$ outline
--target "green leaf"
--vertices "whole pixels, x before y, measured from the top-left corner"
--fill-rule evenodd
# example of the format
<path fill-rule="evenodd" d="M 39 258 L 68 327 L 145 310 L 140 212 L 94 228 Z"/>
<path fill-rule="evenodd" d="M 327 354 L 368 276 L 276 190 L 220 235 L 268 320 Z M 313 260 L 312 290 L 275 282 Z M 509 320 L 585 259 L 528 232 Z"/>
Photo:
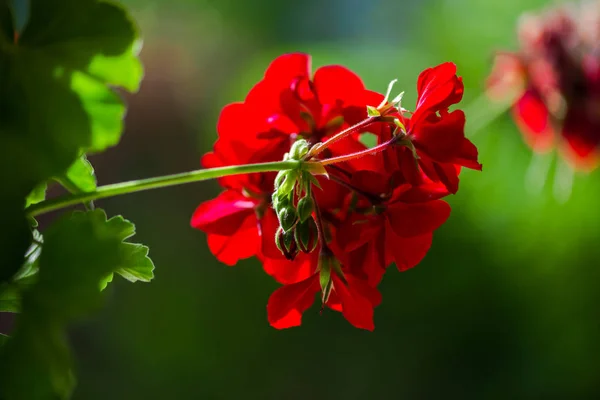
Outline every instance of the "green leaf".
<path fill-rule="evenodd" d="M 0 285 L 0 312 L 7 312 L 16 313 L 20 311 L 20 293 L 18 288 L 14 285 L 6 283 Z"/>
<path fill-rule="evenodd" d="M 60 218 L 45 232 L 43 250 L 38 261 L 40 266 L 37 281 L 23 294 L 22 313 L 17 318 L 15 330 L 11 339 L 0 351 L 0 399 L 27 399 L 68 398 L 72 392 L 75 382 L 73 374 L 72 359 L 66 343 L 66 328 L 70 322 L 87 314 L 99 306 L 103 297 L 101 287 L 110 275 L 121 270 L 132 271 L 139 275 L 148 277 L 148 265 L 153 265 L 147 257 L 147 247 L 123 242 L 136 232 L 133 224 L 119 216 L 108 219 L 102 209 L 87 212 L 73 212 Z"/>
<path fill-rule="evenodd" d="M 96 191 L 97 183 L 93 167 L 84 154 L 71 165 L 71 167 L 67 170 L 66 174 L 56 179 L 66 188 L 66 189 L 73 193 L 88 192 Z"/>
<path fill-rule="evenodd" d="M 25 208 L 29 207 L 30 205 L 38 203 L 44 200 L 46 195 L 47 185 L 44 181 L 43 183 L 37 185 L 29 195 L 27 196 L 25 204 Z"/>
<path fill-rule="evenodd" d="M 0 1 L 0 117 L 0 183 L 3 189 L 0 204 L 3 214 L 0 218 L 0 282 L 8 280 L 19 268 L 30 239 L 29 226 L 22 209 L 27 197 L 35 188 L 37 193 L 31 200 L 39 200 L 38 186 L 54 177 L 62 177 L 84 151 L 101 151 L 117 143 L 121 134 L 125 106 L 112 87 L 119 86 L 131 91 L 137 90 L 142 76 L 142 68 L 137 56 L 140 43 L 135 25 L 121 6 L 100 0 L 31 0 L 28 24 L 15 41 L 13 19 L 7 2 Z"/>
<path fill-rule="evenodd" d="M 37 231 L 33 231 L 33 242 L 27 251 L 25 257 L 25 263 L 13 277 L 11 282 L 0 283 L 0 312 L 7 312 L 18 313 L 21 309 L 21 293 L 36 282 L 38 270 L 39 270 L 38 262 L 41 252 L 43 240 L 42 235 Z"/>
<path fill-rule="evenodd" d="M 147 246 L 136 244 L 125 243 L 123 246 L 124 255 L 123 256 L 126 260 L 125 265 L 128 265 L 115 271 L 124 278 L 131 282 L 141 281 L 144 282 L 150 282 L 154 277 L 154 265 L 152 261 L 148 256 L 149 250 Z"/>

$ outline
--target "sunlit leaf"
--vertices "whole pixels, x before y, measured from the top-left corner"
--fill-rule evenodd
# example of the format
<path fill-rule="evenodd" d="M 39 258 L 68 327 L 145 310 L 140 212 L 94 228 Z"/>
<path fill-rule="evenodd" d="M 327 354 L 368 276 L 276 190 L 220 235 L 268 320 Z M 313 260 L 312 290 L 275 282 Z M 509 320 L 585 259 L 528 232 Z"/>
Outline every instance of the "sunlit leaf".
<path fill-rule="evenodd" d="M 102 209 L 87 212 L 73 212 L 56 221 L 45 233 L 42 253 L 38 261 L 40 266 L 36 282 L 23 294 L 22 312 L 17 319 L 12 338 L 0 351 L 0 399 L 24 399 L 69 398 L 75 385 L 71 356 L 66 343 L 66 327 L 70 322 L 87 314 L 99 306 L 102 299 L 102 285 L 106 284 L 107 276 L 120 271 L 132 271 L 148 278 L 147 267 L 153 263 L 147 258 L 147 247 L 124 242 L 136 232 L 133 224 L 121 217 L 108 218 Z"/>
<path fill-rule="evenodd" d="M 119 86 L 131 91 L 137 90 L 142 76 L 142 68 L 137 56 L 140 44 L 135 25 L 120 5 L 98 0 L 31 0 L 27 23 L 17 39 L 15 33 L 14 20 L 8 2 L 0 2 L 0 140 L 0 183 L 3 189 L 0 206 L 3 211 L 0 221 L 0 282 L 9 280 L 22 264 L 23 256 L 30 241 L 29 225 L 23 212 L 23 206 L 43 199 L 41 185 L 53 178 L 68 176 L 72 167 L 82 152 L 103 150 L 118 143 L 121 133 L 125 106 L 112 86 Z M 91 187 L 91 180 L 86 180 L 85 185 L 84 191 Z"/>
<path fill-rule="evenodd" d="M 57 179 L 66 189 L 73 193 L 84 192 L 91 192 L 95 190 L 97 186 L 97 183 L 93 167 L 92 166 L 85 156 L 81 156 L 71 165 L 65 174 Z"/>

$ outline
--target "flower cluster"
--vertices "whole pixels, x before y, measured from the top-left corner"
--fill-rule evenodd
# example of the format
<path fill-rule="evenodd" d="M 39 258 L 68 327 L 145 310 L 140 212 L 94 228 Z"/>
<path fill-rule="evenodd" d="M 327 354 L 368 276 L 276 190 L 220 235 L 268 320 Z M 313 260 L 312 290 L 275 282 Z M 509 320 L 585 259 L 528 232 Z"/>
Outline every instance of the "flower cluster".
<path fill-rule="evenodd" d="M 284 160 L 298 160 L 298 168 L 283 171 L 232 176 L 218 179 L 224 192 L 198 207 L 191 220 L 192 226 L 207 233 L 209 249 L 223 264 L 234 265 L 240 259 L 257 256 L 266 272 L 283 285 L 271 295 L 267 307 L 269 323 L 277 329 L 300 325 L 303 312 L 311 306 L 318 292 L 323 306 L 340 312 L 355 327 L 373 330 L 373 309 L 382 299 L 377 287 L 389 265 L 395 263 L 400 272 L 412 268 L 423 259 L 430 247 L 433 233 L 449 217 L 450 207 L 440 198 L 457 191 L 461 166 L 481 170 L 475 146 L 464 136 L 465 115 L 461 110 L 449 111 L 449 107 L 461 100 L 464 87 L 454 64 L 446 63 L 424 71 L 418 78 L 418 101 L 412 114 L 400 105 L 401 95 L 390 101 L 388 96 L 367 90 L 359 77 L 344 67 L 335 65 L 318 68 L 311 76 L 309 55 L 288 53 L 273 61 L 261 81 L 254 86 L 242 103 L 230 104 L 223 109 L 217 126 L 219 136 L 213 150 L 202 158 L 203 167 L 212 167 Z M 369 149 L 360 139 L 365 133 L 377 135 L 377 144 Z"/>
<path fill-rule="evenodd" d="M 515 97 L 513 115 L 527 143 L 535 152 L 542 153 L 557 149 L 573 168 L 580 170 L 591 170 L 598 166 L 599 159 L 600 133 L 600 2 L 588 1 L 577 5 L 571 4 L 548 10 L 540 15 L 524 15 L 519 22 L 520 51 L 516 53 L 498 53 L 494 68 L 488 81 L 488 91 L 493 98 Z"/>

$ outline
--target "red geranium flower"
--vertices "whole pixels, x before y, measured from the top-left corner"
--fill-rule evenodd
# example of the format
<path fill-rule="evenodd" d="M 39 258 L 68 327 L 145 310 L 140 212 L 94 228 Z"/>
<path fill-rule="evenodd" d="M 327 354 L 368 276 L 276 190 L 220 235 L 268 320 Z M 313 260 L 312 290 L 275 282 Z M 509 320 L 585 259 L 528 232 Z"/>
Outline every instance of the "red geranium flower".
<path fill-rule="evenodd" d="M 363 276 L 373 285 L 378 284 L 387 266 L 394 262 L 401 272 L 413 267 L 421 261 L 431 246 L 432 233 L 446 221 L 450 213 L 450 206 L 442 200 L 434 200 L 437 196 L 436 192 L 430 192 L 426 187 L 415 189 L 404 180 L 400 171 L 385 175 L 369 171 L 359 171 L 352 176 L 351 185 L 361 192 L 360 198 L 354 199 L 354 210 L 340 228 L 340 246 L 350 253 L 347 258 L 350 270 L 358 276 Z"/>
<path fill-rule="evenodd" d="M 419 76 L 417 85 L 418 95 L 416 107 L 412 115 L 404 109 L 399 113 L 390 103 L 378 106 L 385 116 L 399 119 L 405 132 L 398 142 L 399 146 L 395 146 L 399 160 L 396 166 L 402 170 L 406 178 L 414 185 L 421 185 L 428 181 L 442 183 L 450 193 L 457 193 L 459 180 L 458 175 L 462 166 L 480 171 L 482 167 L 478 160 L 478 150 L 464 134 L 465 116 L 462 110 L 449 111 L 449 107 L 461 101 L 464 90 L 462 79 L 456 75 L 456 66 L 452 63 L 445 63 L 423 71 Z M 394 126 L 380 123 L 373 131 L 378 132 L 380 145 L 390 139 Z M 383 96 L 371 94 L 368 101 L 370 106 L 375 106 L 383 100 Z M 362 116 L 354 115 L 354 120 L 364 118 L 364 111 Z"/>
<path fill-rule="evenodd" d="M 598 166 L 600 151 L 600 57 L 597 51 L 598 31 L 589 28 L 600 24 L 600 6 L 595 2 L 585 2 L 578 6 L 572 4 L 548 10 L 540 15 L 526 15 L 520 21 L 519 29 L 520 49 L 517 53 L 499 53 L 496 57 L 494 68 L 488 80 L 488 93 L 492 98 L 514 100 L 513 115 L 528 145 L 538 154 L 557 149 L 573 168 L 580 170 L 591 170 Z"/>
<path fill-rule="evenodd" d="M 377 289 L 360 279 L 347 272 L 342 275 L 335 271 L 331 271 L 331 291 L 328 295 L 323 305 L 340 312 L 355 327 L 372 331 L 374 327 L 373 318 L 373 308 L 381 303 L 381 296 Z M 278 289 L 270 296 L 267 307 L 268 319 L 270 324 L 277 329 L 282 329 L 301 325 L 302 314 L 313 304 L 316 293 L 322 293 L 322 287 L 319 272 L 315 272 L 307 278 L 299 282 L 286 285 Z"/>
<path fill-rule="evenodd" d="M 212 151 L 202 158 L 205 168 L 293 159 L 298 161 L 296 170 L 222 177 L 217 181 L 225 190 L 216 198 L 200 205 L 192 217 L 191 225 L 206 232 L 210 250 L 224 263 L 232 265 L 242 258 L 257 255 L 265 271 L 284 286 L 273 293 L 268 304 L 268 320 L 275 328 L 283 328 L 300 325 L 302 313 L 314 302 L 315 293 L 320 292 L 323 306 L 341 312 L 350 323 L 359 328 L 373 330 L 373 309 L 381 300 L 376 288 L 387 266 L 394 262 L 401 271 L 415 266 L 426 254 L 431 244 L 432 234 L 448 217 L 450 208 L 441 198 L 458 189 L 458 173 L 461 166 L 479 169 L 476 149 L 464 136 L 464 115 L 461 110 L 449 112 L 448 108 L 462 99 L 463 86 L 453 64 L 445 64 L 422 72 L 418 82 L 419 97 L 417 108 L 410 118 L 393 105 L 384 104 L 382 115 L 367 117 L 367 107 L 383 99 L 382 95 L 367 90 L 358 76 L 342 66 L 323 66 L 310 75 L 310 58 L 303 54 L 289 54 L 278 58 L 269 66 L 262 80 L 253 87 L 244 102 L 228 105 L 222 111 L 217 128 L 219 137 Z M 379 146 L 369 149 L 359 141 L 360 135 L 366 131 L 378 132 Z M 395 126 L 406 127 L 405 131 L 398 133 Z"/>

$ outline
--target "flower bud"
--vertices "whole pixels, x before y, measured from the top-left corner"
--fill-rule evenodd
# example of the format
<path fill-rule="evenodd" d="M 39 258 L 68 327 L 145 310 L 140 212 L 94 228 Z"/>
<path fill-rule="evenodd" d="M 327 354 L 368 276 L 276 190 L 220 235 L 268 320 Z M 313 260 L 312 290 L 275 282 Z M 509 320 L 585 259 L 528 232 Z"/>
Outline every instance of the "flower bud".
<path fill-rule="evenodd" d="M 283 173 L 281 178 L 279 178 L 277 182 L 279 184 L 275 186 L 275 192 L 277 196 L 283 197 L 290 194 L 294 189 L 295 186 L 298 179 L 298 175 L 297 171 L 292 170 L 288 170 Z"/>
<path fill-rule="evenodd" d="M 305 253 L 310 253 L 316 249 L 318 242 L 318 230 L 314 219 L 311 217 L 306 220 L 297 224 L 294 230 L 294 236 L 297 246 L 299 250 Z"/>
<path fill-rule="evenodd" d="M 288 206 L 279 210 L 277 215 L 280 223 L 280 225 L 284 232 L 288 232 L 293 228 L 297 221 L 297 215 L 296 210 L 292 207 Z"/>
<path fill-rule="evenodd" d="M 307 141 L 303 139 L 299 139 L 301 140 L 296 140 L 293 144 L 290 150 L 290 158 L 296 160 L 300 160 L 303 156 L 307 154 L 309 150 L 309 145 Z"/>
<path fill-rule="evenodd" d="M 293 261 L 293 260 L 298 252 L 298 248 L 295 240 L 293 231 L 284 232 L 282 228 L 280 227 L 276 230 L 275 241 L 277 247 L 288 260 Z"/>
<path fill-rule="evenodd" d="M 307 195 L 299 200 L 296 207 L 299 219 L 302 222 L 306 221 L 312 214 L 314 210 L 314 201 L 312 197 Z"/>
<path fill-rule="evenodd" d="M 331 254 L 320 255 L 319 262 L 319 278 L 321 289 L 321 294 L 322 304 L 326 304 L 333 288 L 333 281 L 331 276 L 332 272 L 332 265 L 336 262 Z"/>

